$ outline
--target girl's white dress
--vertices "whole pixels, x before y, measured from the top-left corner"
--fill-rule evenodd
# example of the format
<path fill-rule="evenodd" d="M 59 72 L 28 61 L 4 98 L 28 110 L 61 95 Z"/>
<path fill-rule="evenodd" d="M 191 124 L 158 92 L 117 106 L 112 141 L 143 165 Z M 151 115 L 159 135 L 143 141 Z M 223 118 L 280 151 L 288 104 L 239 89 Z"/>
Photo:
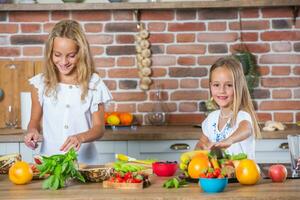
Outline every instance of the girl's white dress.
<path fill-rule="evenodd" d="M 60 151 L 60 148 L 66 140 L 68 136 L 74 135 L 83 132 L 88 131 L 92 126 L 92 113 L 98 110 L 98 104 L 105 103 L 112 99 L 111 94 L 104 83 L 95 72 L 90 79 L 88 94 L 82 102 L 81 97 L 81 88 L 77 85 L 59 83 L 57 87 L 57 99 L 52 95 L 48 97 L 45 94 L 45 87 L 43 74 L 39 74 L 28 80 L 34 87 L 38 89 L 38 98 L 43 111 L 42 127 L 43 131 L 43 141 L 40 154 L 46 155 L 61 154 L 66 152 Z M 94 142 L 83 143 L 78 152 L 78 161 L 89 164 L 98 164 L 98 155 Z"/>
<path fill-rule="evenodd" d="M 212 142 L 218 142 L 223 140 L 233 134 L 238 127 L 240 122 L 244 120 L 249 121 L 252 126 L 253 127 L 253 125 L 251 117 L 248 112 L 243 111 L 239 111 L 237 117 L 236 124 L 232 127 L 230 127 L 230 119 L 229 119 L 221 130 L 218 129 L 218 123 L 220 114 L 220 110 L 216 110 L 209 114 L 207 118 L 202 122 L 202 130 L 204 135 Z M 250 159 L 254 159 L 255 157 L 255 139 L 253 133 L 251 136 L 244 140 L 237 143 L 232 144 L 226 151 L 231 154 L 246 153 Z M 253 132 L 253 128 L 252 129 Z"/>

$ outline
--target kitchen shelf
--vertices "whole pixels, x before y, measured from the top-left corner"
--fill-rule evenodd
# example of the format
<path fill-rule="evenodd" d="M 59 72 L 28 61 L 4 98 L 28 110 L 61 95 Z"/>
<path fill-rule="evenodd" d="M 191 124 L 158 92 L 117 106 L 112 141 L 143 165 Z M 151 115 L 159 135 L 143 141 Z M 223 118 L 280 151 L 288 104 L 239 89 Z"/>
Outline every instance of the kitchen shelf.
<path fill-rule="evenodd" d="M 104 136 L 99 140 L 104 141 L 114 141 L 145 140 L 198 140 L 201 132 L 201 128 L 198 128 L 191 125 L 178 126 L 172 125 L 167 126 L 137 126 L 136 129 L 130 129 L 132 128 L 118 130 L 106 129 Z M 287 124 L 286 130 L 280 131 L 273 131 L 269 132 L 265 131 L 262 131 L 262 139 L 286 139 L 288 135 L 300 135 L 300 127 L 294 124 Z M 24 134 L 27 130 L 16 129 L 0 128 L 0 142 L 18 142 L 23 141 Z"/>
<path fill-rule="evenodd" d="M 241 8 L 254 7 L 271 7 L 294 6 L 300 6 L 300 0 L 248 0 L 231 0 L 199 1 L 183 1 L 169 2 L 162 2 L 130 3 L 126 2 L 116 3 L 69 3 L 47 4 L 0 4 L 0 11 L 53 11 L 84 10 L 126 10 L 137 9 L 141 10 L 146 9 L 185 9 L 208 8 L 232 8 L 237 7 Z"/>

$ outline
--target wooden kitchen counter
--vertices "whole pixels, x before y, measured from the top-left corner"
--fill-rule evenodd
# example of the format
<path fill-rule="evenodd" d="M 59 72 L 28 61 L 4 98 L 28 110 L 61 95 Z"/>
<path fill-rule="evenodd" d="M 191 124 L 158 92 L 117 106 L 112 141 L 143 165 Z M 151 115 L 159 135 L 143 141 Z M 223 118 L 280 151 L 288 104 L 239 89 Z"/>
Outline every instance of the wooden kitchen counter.
<path fill-rule="evenodd" d="M 138 126 L 135 128 L 124 128 L 113 130 L 110 128 L 106 129 L 105 135 L 101 138 L 101 141 L 120 141 L 143 140 L 195 140 L 199 139 L 199 135 L 202 131 L 201 128 L 186 125 L 184 126 Z M 300 135 L 300 127 L 296 125 L 287 125 L 287 129 L 283 131 L 262 132 L 262 139 L 286 139 L 288 135 Z M 0 142 L 22 142 L 24 136 L 25 130 L 17 129 L 0 129 Z"/>
<path fill-rule="evenodd" d="M 202 192 L 199 186 L 195 183 L 190 183 L 187 187 L 176 189 L 166 189 L 161 187 L 166 178 L 154 177 L 152 183 L 148 188 L 136 190 L 127 190 L 103 189 L 101 183 L 86 183 L 88 184 L 75 183 L 63 189 L 55 191 L 43 190 L 42 187 L 42 181 L 36 180 L 26 185 L 15 185 L 9 181 L 7 175 L 0 175 L 0 193 L 2 198 L 13 200 L 28 199 L 32 200 L 36 199 L 43 200 L 65 200 L 69 199 L 74 200 L 80 200 L 87 199 L 91 200 L 98 199 L 123 199 L 121 200 L 130 199 L 141 199 L 145 200 L 160 199 L 180 200 L 197 199 L 259 199 L 264 200 L 268 199 L 285 200 L 289 199 L 294 200 L 299 199 L 300 195 L 300 179 L 290 179 L 283 183 L 272 183 L 270 179 L 262 180 L 259 184 L 252 186 L 243 186 L 238 183 L 230 183 L 224 192 L 216 194 L 207 194 Z"/>

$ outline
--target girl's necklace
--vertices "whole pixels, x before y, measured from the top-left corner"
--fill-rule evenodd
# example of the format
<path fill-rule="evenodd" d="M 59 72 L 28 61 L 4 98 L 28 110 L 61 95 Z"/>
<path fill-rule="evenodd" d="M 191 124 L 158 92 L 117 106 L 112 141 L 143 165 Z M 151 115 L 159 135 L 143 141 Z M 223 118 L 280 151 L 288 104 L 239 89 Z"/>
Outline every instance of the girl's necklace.
<path fill-rule="evenodd" d="M 232 112 L 231 111 L 228 115 L 224 115 L 220 110 L 220 118 L 225 119 L 230 118 L 232 116 Z"/>

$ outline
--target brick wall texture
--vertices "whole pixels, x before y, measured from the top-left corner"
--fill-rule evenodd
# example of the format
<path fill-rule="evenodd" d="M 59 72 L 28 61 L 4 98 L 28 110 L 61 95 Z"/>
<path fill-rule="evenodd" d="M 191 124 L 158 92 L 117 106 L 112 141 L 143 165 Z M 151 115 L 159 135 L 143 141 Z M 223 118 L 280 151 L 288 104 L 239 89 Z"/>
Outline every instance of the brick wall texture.
<path fill-rule="evenodd" d="M 152 75 L 153 83 L 150 90 L 146 92 L 140 91 L 138 72 L 136 65 L 134 36 L 137 32 L 134 14 L 132 10 L 120 11 L 20 11 L 0 12 L 0 60 L 42 60 L 44 51 L 44 44 L 50 30 L 57 21 L 68 18 L 78 20 L 82 25 L 90 43 L 95 60 L 97 70 L 113 94 L 115 100 L 107 107 L 107 111 L 126 111 L 134 113 L 140 123 L 148 123 L 145 119 L 146 114 L 152 111 L 156 105 L 155 90 L 155 85 L 162 85 L 163 108 L 168 112 L 168 123 L 173 124 L 193 124 L 200 123 L 206 117 L 200 108 L 201 103 L 209 98 L 208 83 L 208 71 L 212 63 L 219 57 L 235 53 L 240 44 L 241 35 L 238 15 L 239 9 L 207 9 L 145 10 L 141 11 L 141 20 L 151 34 L 150 38 L 152 54 Z M 243 29 L 242 35 L 246 45 L 255 55 L 257 59 L 261 76 L 259 85 L 253 93 L 253 99 L 260 122 L 274 120 L 289 123 L 293 123 L 300 120 L 300 12 L 294 22 L 293 11 L 289 6 L 281 8 L 253 8 L 240 10 Z"/>

